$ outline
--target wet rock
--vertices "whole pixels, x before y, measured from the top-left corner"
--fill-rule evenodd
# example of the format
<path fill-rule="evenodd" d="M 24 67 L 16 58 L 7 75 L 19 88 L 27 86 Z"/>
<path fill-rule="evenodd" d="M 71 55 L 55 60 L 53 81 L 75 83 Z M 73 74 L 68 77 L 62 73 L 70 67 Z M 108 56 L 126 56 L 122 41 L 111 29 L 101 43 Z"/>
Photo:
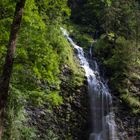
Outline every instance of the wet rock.
<path fill-rule="evenodd" d="M 139 119 L 139 115 L 134 115 L 129 112 L 131 112 L 129 108 L 122 102 L 121 103 L 117 97 L 113 99 L 116 101 L 114 103 L 115 107 L 114 107 L 115 109 L 114 110 L 116 118 L 116 120 L 118 131 L 118 135 L 120 139 L 121 140 L 129 140 L 133 138 L 136 138 L 133 140 L 139 140 L 140 138 L 140 130 L 138 128 L 140 125 L 139 121 L 138 123 Z"/>

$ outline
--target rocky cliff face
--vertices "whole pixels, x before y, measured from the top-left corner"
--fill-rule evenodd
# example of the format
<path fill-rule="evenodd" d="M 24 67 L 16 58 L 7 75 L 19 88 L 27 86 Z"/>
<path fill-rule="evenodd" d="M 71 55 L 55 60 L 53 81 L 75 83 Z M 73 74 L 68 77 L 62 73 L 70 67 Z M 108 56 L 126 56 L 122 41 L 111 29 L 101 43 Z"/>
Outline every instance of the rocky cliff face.
<path fill-rule="evenodd" d="M 70 67 L 66 65 L 62 65 L 62 71 L 60 76 L 61 78 L 61 93 L 60 93 L 63 98 L 63 103 L 61 106 L 53 107 L 51 110 L 47 104 L 43 107 L 37 107 L 31 106 L 27 108 L 27 112 L 30 117 L 29 121 L 29 125 L 36 128 L 36 134 L 35 140 L 54 140 L 52 139 L 61 140 L 88 140 L 89 130 L 89 125 L 88 127 L 89 121 L 89 117 L 88 119 L 89 114 L 88 107 L 89 109 L 88 97 L 87 88 L 87 84 L 86 79 L 84 80 L 82 85 L 77 85 L 71 82 L 71 80 L 73 76 L 72 71 Z"/>
<path fill-rule="evenodd" d="M 130 113 L 130 110 L 127 105 L 122 102 L 116 97 L 114 100 L 114 109 L 115 115 L 118 131 L 118 133 L 120 140 L 139 140 L 140 138 L 140 122 L 139 115 L 135 115 Z"/>
<path fill-rule="evenodd" d="M 89 110 L 88 112 L 89 106 L 87 88 L 87 84 L 86 79 L 84 80 L 83 85 L 79 86 L 72 86 L 70 82 L 71 80 L 71 70 L 67 67 L 66 66 L 63 70 L 63 75 L 65 75 L 65 77 L 62 76 L 61 91 L 62 91 L 61 93 L 64 98 L 64 103 L 57 111 L 57 116 L 59 124 L 61 127 L 60 131 L 64 131 L 63 132 L 66 136 L 64 140 L 70 139 L 73 140 L 87 140 L 89 131 L 88 121 L 89 121 L 88 115 L 89 117 Z"/>

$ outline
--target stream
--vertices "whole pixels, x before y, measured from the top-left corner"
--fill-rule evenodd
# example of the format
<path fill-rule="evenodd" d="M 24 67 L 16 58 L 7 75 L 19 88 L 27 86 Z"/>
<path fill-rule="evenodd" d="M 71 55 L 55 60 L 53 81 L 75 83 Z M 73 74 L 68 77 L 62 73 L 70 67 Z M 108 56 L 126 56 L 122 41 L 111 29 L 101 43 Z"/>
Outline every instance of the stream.
<path fill-rule="evenodd" d="M 112 97 L 109 91 L 108 85 L 107 84 L 104 79 L 100 75 L 99 69 L 98 65 L 96 61 L 93 57 L 92 50 L 93 49 L 92 44 L 89 50 L 89 54 L 88 58 L 85 57 L 83 49 L 79 46 L 75 44 L 71 37 L 70 37 L 65 29 L 61 28 L 62 31 L 64 35 L 72 46 L 77 52 L 77 56 L 79 60 L 81 66 L 85 71 L 85 76 L 87 77 L 88 87 L 89 99 L 90 103 L 91 117 L 91 125 L 92 129 L 90 134 L 89 136 L 89 140 L 119 140 L 117 135 L 116 124 L 114 118 L 115 117 L 113 112 L 112 109 Z"/>

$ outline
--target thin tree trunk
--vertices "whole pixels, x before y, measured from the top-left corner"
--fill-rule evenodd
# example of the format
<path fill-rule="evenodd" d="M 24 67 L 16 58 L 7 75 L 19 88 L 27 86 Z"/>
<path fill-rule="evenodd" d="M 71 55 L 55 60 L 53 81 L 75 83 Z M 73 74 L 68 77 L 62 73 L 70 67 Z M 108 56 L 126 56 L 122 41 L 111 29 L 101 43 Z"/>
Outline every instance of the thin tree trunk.
<path fill-rule="evenodd" d="M 22 18 L 25 2 L 27 0 L 19 0 L 16 5 L 14 19 L 13 17 L 13 22 L 11 26 L 11 29 L 9 41 L 7 51 L 7 53 L 4 66 L 2 76 L 0 80 L 0 140 L 2 137 L 4 121 L 4 114 L 5 114 L 4 112 L 7 101 L 9 86 L 10 79 L 12 71 L 13 63 L 14 59 L 14 55 L 16 47 L 16 43 L 18 32 L 19 31 Z"/>

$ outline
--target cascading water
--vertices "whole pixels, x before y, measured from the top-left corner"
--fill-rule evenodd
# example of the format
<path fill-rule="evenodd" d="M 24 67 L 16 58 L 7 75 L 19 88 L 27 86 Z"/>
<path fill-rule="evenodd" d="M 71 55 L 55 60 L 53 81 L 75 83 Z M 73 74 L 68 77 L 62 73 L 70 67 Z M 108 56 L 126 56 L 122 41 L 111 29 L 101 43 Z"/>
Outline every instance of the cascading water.
<path fill-rule="evenodd" d="M 114 115 L 111 109 L 112 107 L 112 98 L 107 85 L 101 77 L 100 75 L 98 66 L 96 60 L 93 60 L 91 61 L 92 53 L 92 48 L 90 48 L 89 54 L 90 56 L 88 60 L 85 58 L 83 49 L 74 43 L 72 39 L 69 36 L 66 30 L 62 28 L 60 29 L 62 30 L 64 35 L 71 44 L 77 51 L 78 59 L 79 57 L 81 67 L 84 67 L 86 78 L 87 76 L 89 94 L 90 100 L 92 120 L 92 131 L 89 137 L 89 140 L 118 140 L 116 128 L 116 125 L 114 119 Z M 90 66 L 88 61 L 89 61 L 93 63 L 93 66 Z"/>

